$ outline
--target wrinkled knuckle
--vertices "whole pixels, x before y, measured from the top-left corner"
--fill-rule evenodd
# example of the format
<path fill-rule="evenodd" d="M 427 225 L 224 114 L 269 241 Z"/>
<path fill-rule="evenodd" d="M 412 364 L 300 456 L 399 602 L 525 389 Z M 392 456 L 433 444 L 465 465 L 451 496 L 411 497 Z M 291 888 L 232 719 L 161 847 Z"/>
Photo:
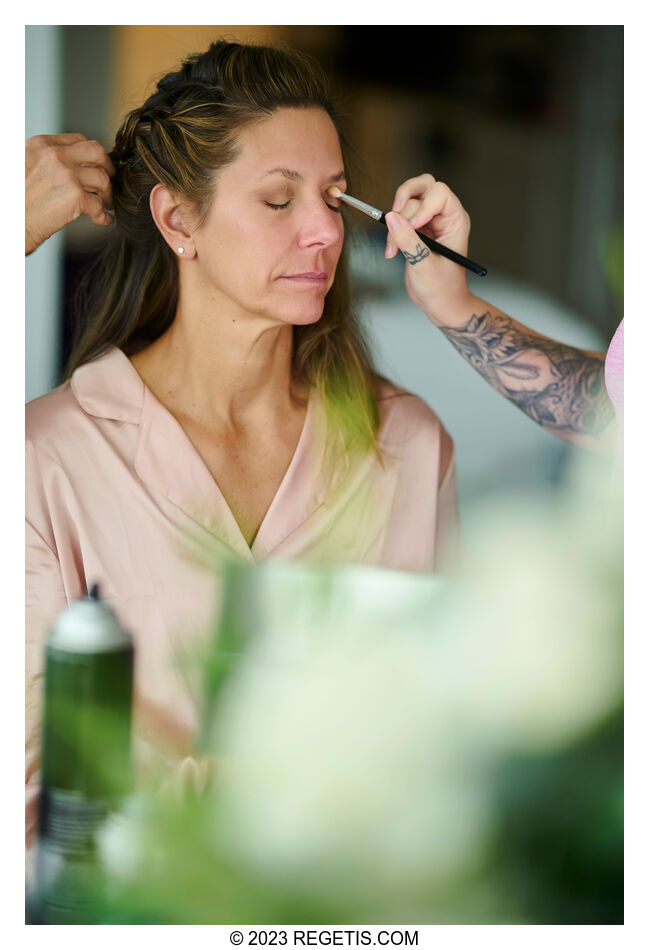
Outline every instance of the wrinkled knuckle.
<path fill-rule="evenodd" d="M 49 146 L 48 152 L 52 161 L 61 165 L 67 165 L 64 160 L 65 157 L 64 148 L 63 146 L 57 144 L 53 144 Z"/>
<path fill-rule="evenodd" d="M 85 211 L 85 195 L 82 190 L 78 190 L 74 195 L 71 204 L 71 209 L 76 217 L 79 217 Z"/>

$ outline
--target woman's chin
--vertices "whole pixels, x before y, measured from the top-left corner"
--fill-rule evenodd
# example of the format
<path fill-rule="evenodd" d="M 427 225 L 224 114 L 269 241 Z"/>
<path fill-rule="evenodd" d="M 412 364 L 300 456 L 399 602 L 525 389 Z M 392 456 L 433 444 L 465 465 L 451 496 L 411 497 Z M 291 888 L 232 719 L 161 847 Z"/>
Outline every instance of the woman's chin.
<path fill-rule="evenodd" d="M 309 313 L 300 314 L 290 322 L 297 326 L 306 326 L 317 323 L 323 315 L 323 309 Z"/>
<path fill-rule="evenodd" d="M 288 308 L 283 311 L 282 320 L 297 326 L 306 326 L 317 323 L 323 315 L 324 309 L 324 301 L 314 301 L 312 305 L 306 306 Z"/>

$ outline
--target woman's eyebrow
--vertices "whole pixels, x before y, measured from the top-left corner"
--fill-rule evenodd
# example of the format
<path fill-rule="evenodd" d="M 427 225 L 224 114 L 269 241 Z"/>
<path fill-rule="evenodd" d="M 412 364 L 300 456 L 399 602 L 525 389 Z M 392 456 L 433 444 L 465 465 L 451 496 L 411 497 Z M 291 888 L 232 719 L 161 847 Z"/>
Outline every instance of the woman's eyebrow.
<path fill-rule="evenodd" d="M 281 174 L 282 176 L 291 180 L 297 180 L 303 178 L 297 171 L 283 167 L 276 167 L 267 171 L 260 176 L 260 178 L 275 174 Z"/>
<path fill-rule="evenodd" d="M 284 167 L 276 167 L 267 171 L 259 177 L 263 178 L 273 174 L 279 174 L 288 179 L 294 181 L 302 179 L 303 176 L 295 170 Z M 344 170 L 332 176 L 328 179 L 329 184 L 345 180 L 345 175 Z"/>

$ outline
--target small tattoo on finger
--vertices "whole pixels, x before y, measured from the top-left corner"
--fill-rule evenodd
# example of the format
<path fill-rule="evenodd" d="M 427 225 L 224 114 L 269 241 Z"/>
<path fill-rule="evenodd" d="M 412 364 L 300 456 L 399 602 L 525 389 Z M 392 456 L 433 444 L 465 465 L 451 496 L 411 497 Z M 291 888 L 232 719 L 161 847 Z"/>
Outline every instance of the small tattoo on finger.
<path fill-rule="evenodd" d="M 404 256 L 409 264 L 414 265 L 418 263 L 431 254 L 430 250 L 426 247 L 419 243 L 418 243 L 414 253 L 403 251 Z"/>

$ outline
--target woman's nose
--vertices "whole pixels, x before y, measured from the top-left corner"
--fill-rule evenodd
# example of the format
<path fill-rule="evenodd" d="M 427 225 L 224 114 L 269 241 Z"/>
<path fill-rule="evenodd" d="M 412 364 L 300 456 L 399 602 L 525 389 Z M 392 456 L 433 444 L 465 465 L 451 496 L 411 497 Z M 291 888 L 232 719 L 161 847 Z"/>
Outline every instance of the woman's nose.
<path fill-rule="evenodd" d="M 306 209 L 298 237 L 298 244 L 305 247 L 316 245 L 326 247 L 336 243 L 342 238 L 343 231 L 341 216 L 336 212 L 331 210 L 321 198 L 319 203 L 315 203 Z"/>

